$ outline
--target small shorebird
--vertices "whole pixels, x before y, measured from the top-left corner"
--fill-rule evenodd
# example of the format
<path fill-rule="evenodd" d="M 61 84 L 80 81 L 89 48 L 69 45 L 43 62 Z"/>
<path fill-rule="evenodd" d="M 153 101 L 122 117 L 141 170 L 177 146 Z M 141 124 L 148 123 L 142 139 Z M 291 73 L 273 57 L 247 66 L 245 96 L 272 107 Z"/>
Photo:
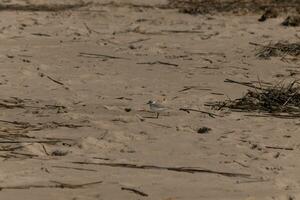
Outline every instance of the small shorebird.
<path fill-rule="evenodd" d="M 150 110 L 158 115 L 155 117 L 158 118 L 160 113 L 161 112 L 162 112 L 168 109 L 168 108 L 156 102 L 156 101 L 151 100 L 146 104 L 149 104 Z"/>

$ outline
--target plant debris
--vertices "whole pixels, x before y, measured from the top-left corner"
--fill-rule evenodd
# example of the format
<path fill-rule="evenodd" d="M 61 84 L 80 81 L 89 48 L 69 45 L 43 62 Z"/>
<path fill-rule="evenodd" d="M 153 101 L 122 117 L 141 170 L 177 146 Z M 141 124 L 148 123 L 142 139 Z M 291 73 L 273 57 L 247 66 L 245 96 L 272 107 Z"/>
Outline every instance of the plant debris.
<path fill-rule="evenodd" d="M 260 12 L 269 8 L 275 8 L 283 12 L 289 12 L 297 11 L 300 7 L 300 2 L 297 0 L 280 0 L 282 1 L 274 0 L 222 0 L 224 1 L 216 0 L 169 0 L 165 8 L 175 8 L 179 9 L 179 12 L 184 13 L 195 15 L 196 14 L 204 14 L 216 12 L 232 12 L 237 13 Z"/>
<path fill-rule="evenodd" d="M 270 18 L 276 18 L 278 15 L 277 11 L 275 9 L 271 8 L 267 8 L 264 13 L 264 14 L 257 20 L 261 22 L 265 21 Z"/>
<path fill-rule="evenodd" d="M 209 133 L 212 129 L 204 126 L 204 127 L 199 128 L 197 131 L 197 133 L 201 134 L 205 134 Z"/>
<path fill-rule="evenodd" d="M 283 26 L 295 26 L 293 27 L 298 26 L 300 25 L 300 16 L 288 16 L 282 23 Z"/>
<path fill-rule="evenodd" d="M 190 174 L 198 173 L 202 173 L 215 174 L 224 176 L 229 177 L 234 177 L 251 178 L 251 175 L 249 174 L 240 173 L 232 172 L 218 171 L 207 169 L 200 167 L 192 168 L 194 167 L 168 167 L 152 165 L 142 165 L 127 163 L 98 162 L 99 163 L 87 162 L 72 162 L 73 164 L 88 165 L 94 165 L 111 167 L 116 168 L 121 168 L 136 169 L 153 170 L 157 170 L 172 171 L 180 173 L 192 173 Z"/>
<path fill-rule="evenodd" d="M 299 82 L 295 80 L 288 84 L 280 83 L 272 86 L 262 87 L 256 87 L 249 90 L 247 92 L 243 97 L 233 100 L 228 100 L 221 102 L 215 102 L 208 105 L 219 110 L 223 108 L 228 108 L 234 111 L 249 112 L 261 112 L 274 115 L 275 116 L 281 114 L 287 114 L 290 116 L 300 116 L 300 87 Z"/>
<path fill-rule="evenodd" d="M 26 11 L 33 12 L 31 11 L 50 12 L 55 12 L 62 11 L 79 8 L 87 6 L 91 4 L 90 2 L 87 3 L 83 1 L 78 2 L 80 3 L 70 4 L 38 4 L 40 5 L 32 4 L 21 5 L 19 4 L 6 4 L 0 3 L 0 11 Z"/>
<path fill-rule="evenodd" d="M 56 150 L 54 150 L 51 154 L 51 156 L 64 156 L 68 154 L 68 151 Z"/>
<path fill-rule="evenodd" d="M 260 58 L 267 59 L 271 57 L 283 57 L 283 58 L 288 55 L 294 57 L 296 57 L 300 55 L 300 42 L 295 43 L 283 42 L 279 42 L 275 43 L 270 43 L 267 45 L 263 45 L 255 43 L 249 43 L 260 47 L 259 51 L 256 54 L 256 56 Z"/>

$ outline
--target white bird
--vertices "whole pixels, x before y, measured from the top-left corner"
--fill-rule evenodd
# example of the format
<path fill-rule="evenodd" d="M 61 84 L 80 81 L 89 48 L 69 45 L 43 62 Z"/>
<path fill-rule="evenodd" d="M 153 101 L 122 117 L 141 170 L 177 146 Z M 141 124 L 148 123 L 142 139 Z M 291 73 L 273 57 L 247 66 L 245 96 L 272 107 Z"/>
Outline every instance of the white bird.
<path fill-rule="evenodd" d="M 160 104 L 155 101 L 151 100 L 149 100 L 147 104 L 149 104 L 150 109 L 151 111 L 156 113 L 157 114 L 156 118 L 158 118 L 160 113 L 161 112 L 162 112 L 168 109 L 168 108 Z"/>

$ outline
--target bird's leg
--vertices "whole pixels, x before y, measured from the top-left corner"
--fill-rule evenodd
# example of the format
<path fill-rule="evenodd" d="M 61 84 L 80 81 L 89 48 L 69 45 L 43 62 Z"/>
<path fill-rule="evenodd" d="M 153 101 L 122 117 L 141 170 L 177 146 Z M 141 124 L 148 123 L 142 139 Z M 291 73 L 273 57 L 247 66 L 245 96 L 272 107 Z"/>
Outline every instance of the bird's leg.
<path fill-rule="evenodd" d="M 156 118 L 158 119 L 159 115 L 158 111 L 157 114 Z"/>

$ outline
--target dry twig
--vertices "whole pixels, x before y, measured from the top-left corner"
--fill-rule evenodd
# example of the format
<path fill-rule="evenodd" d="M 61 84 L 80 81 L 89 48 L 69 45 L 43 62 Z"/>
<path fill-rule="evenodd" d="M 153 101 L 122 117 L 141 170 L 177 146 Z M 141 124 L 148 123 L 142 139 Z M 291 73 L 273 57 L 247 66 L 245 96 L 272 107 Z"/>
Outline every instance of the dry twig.
<path fill-rule="evenodd" d="M 73 162 L 71 163 L 78 164 L 95 165 L 112 167 L 125 168 L 137 169 L 156 170 L 163 170 L 179 172 L 188 173 L 205 173 L 216 174 L 229 177 L 241 177 L 246 178 L 251 176 L 250 174 L 238 173 L 227 172 L 217 171 L 206 169 L 197 168 L 187 167 L 166 167 L 151 165 L 141 165 L 125 163 L 105 163 L 101 162 L 97 163 L 87 162 Z"/>

